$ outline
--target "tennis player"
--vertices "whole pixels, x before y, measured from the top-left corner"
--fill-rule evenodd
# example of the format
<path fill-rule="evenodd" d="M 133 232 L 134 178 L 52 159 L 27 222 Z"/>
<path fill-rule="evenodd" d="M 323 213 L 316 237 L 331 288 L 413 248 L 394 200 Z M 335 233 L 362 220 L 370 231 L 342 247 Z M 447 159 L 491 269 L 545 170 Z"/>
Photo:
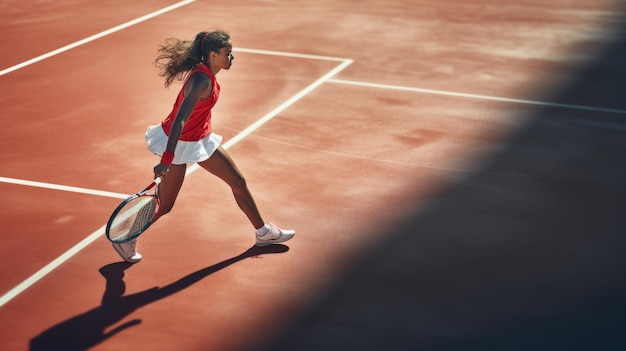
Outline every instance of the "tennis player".
<path fill-rule="evenodd" d="M 242 174 L 224 148 L 220 146 L 222 137 L 211 130 L 211 110 L 219 98 L 220 87 L 215 76 L 223 69 L 229 70 L 234 59 L 230 35 L 226 31 L 219 30 L 211 32 L 199 32 L 193 41 L 172 38 L 165 41 L 158 50 L 159 54 L 154 62 L 160 70 L 159 75 L 165 78 L 165 86 L 169 87 L 174 81 L 184 82 L 171 112 L 161 123 L 148 127 L 145 137 L 150 151 L 161 158 L 159 163 L 153 168 L 155 177 L 163 177 L 158 189 L 160 207 L 157 217 L 163 216 L 172 210 L 185 176 L 187 163 L 197 163 L 205 170 L 220 178 L 230 186 L 238 205 L 255 228 L 256 246 L 265 246 L 285 242 L 294 236 L 295 230 L 284 230 L 271 223 L 263 220 Z M 133 263 L 141 260 L 142 256 L 136 249 L 136 239 L 127 243 L 113 244 L 114 248 L 125 261 Z"/>

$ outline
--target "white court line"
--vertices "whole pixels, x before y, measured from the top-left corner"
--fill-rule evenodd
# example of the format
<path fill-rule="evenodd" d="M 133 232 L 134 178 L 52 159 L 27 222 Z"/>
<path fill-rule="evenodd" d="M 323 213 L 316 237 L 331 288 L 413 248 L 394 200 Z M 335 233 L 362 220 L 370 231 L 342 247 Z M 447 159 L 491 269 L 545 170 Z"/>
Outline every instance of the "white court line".
<path fill-rule="evenodd" d="M 4 177 L 0 177 L 0 182 L 33 187 L 50 189 L 55 190 L 78 193 L 108 197 L 124 199 L 130 195 L 124 194 L 112 192 L 89 189 L 69 186 L 60 185 L 48 183 L 18 179 Z"/>
<path fill-rule="evenodd" d="M 236 53 L 237 52 L 242 52 L 255 54 L 276 56 L 287 57 L 291 57 L 303 59 L 321 60 L 330 61 L 340 61 L 338 62 L 352 61 L 352 60 L 345 58 L 305 54 L 287 52 L 266 50 L 253 49 L 239 48 L 235 48 L 232 50 Z"/>
<path fill-rule="evenodd" d="M 0 71 L 0 76 L 4 75 L 51 57 L 67 51 L 90 42 L 111 34 L 122 30 L 134 25 L 145 21 L 171 11 L 180 7 L 187 5 L 196 1 L 197 0 L 185 0 L 169 6 L 151 13 L 112 28 L 73 43 L 52 51 L 29 60 Z"/>
<path fill-rule="evenodd" d="M 7 303 L 75 255 L 83 249 L 103 235 L 106 225 L 104 225 L 37 272 L 0 297 L 0 308 Z M 263 125 L 293 104 L 327 81 L 333 76 L 351 64 L 353 60 L 345 60 L 339 65 L 276 108 L 228 141 L 223 144 L 223 148 L 227 149 L 235 144 Z M 188 175 L 200 167 L 196 164 L 187 170 Z M 0 178 L 0 180 L 5 179 L 9 178 Z"/>
<path fill-rule="evenodd" d="M 622 114 L 626 114 L 626 110 L 603 108 L 580 105 L 554 103 L 530 100 L 517 99 L 474 94 L 462 93 L 447 91 L 409 87 L 381 84 L 335 79 L 329 79 L 328 82 L 333 83 L 348 85 L 368 87 L 382 89 L 398 90 L 421 93 L 449 96 L 477 99 L 495 101 L 534 105 L 556 107 L 589 111 Z"/>

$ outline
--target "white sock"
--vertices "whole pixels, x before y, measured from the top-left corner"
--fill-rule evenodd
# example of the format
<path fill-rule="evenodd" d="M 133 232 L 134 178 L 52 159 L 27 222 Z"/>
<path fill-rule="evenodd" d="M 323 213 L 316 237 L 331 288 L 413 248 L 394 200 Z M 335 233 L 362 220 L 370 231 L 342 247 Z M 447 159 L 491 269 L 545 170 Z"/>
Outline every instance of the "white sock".
<path fill-rule="evenodd" d="M 269 226 L 270 225 L 266 224 L 265 225 L 257 229 L 256 230 L 256 235 L 261 236 L 262 236 L 266 235 L 269 231 Z"/>

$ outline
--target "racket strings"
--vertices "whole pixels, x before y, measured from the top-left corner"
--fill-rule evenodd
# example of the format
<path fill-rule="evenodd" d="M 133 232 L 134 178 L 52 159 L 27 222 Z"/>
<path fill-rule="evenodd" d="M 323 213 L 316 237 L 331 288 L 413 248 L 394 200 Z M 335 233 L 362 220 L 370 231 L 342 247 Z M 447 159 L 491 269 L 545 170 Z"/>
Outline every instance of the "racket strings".
<path fill-rule="evenodd" d="M 158 203 L 155 197 L 151 196 L 141 196 L 130 201 L 123 207 L 119 211 L 111 223 L 109 230 L 109 235 L 112 240 L 120 242 L 126 239 L 131 239 L 142 233 L 154 220 L 158 207 Z"/>

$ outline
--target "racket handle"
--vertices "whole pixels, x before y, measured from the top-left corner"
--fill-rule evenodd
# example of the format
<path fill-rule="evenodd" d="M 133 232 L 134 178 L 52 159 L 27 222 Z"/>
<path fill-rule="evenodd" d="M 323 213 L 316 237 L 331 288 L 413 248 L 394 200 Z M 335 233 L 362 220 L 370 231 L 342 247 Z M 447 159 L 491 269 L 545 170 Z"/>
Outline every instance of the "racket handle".
<path fill-rule="evenodd" d="M 154 179 L 155 184 L 158 185 L 159 185 L 162 180 L 162 178 L 160 177 L 158 177 Z"/>

